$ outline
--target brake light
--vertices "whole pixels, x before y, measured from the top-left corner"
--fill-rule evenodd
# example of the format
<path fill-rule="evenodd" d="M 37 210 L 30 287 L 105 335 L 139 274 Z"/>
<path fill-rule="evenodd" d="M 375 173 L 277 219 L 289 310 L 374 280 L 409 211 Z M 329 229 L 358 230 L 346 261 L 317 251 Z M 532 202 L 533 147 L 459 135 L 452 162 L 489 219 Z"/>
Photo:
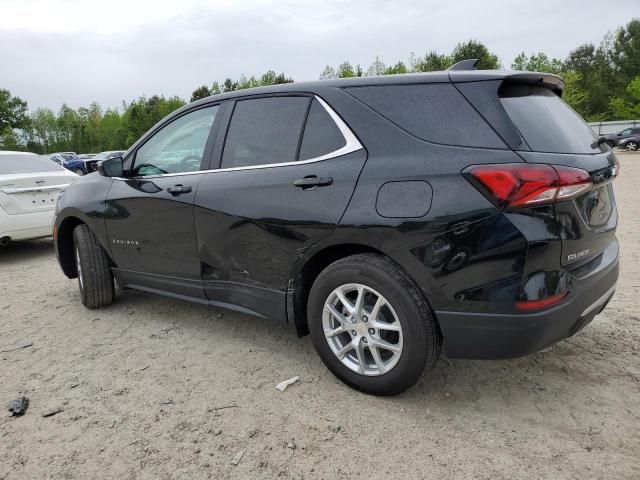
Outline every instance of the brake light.
<path fill-rule="evenodd" d="M 517 301 L 515 304 L 519 310 L 527 311 L 538 310 L 549 307 L 558 303 L 564 299 L 567 296 L 568 292 L 564 292 L 557 294 L 541 299 L 535 300 Z"/>
<path fill-rule="evenodd" d="M 591 189 L 593 184 L 589 173 L 581 169 L 562 166 L 553 166 L 546 164 L 492 164 L 472 166 L 464 170 L 463 174 L 481 191 L 498 203 L 501 208 L 514 208 L 554 203 L 569 200 L 578 196 Z"/>

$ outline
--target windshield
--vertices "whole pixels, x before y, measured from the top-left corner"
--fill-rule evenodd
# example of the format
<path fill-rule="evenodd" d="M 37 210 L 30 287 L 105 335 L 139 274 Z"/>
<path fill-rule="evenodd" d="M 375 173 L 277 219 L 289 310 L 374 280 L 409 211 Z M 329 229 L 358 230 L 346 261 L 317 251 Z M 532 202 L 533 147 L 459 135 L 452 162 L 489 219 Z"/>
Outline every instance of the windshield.
<path fill-rule="evenodd" d="M 551 90 L 539 86 L 515 84 L 507 84 L 499 90 L 500 99 L 507 113 L 532 151 L 540 152 L 586 154 L 600 153 L 602 150 L 596 141 L 595 134 L 579 115 Z"/>
<path fill-rule="evenodd" d="M 0 155 L 0 175 L 11 174 L 33 173 L 48 172 L 53 172 L 64 171 L 64 168 L 44 157 L 33 154 L 16 154 Z"/>

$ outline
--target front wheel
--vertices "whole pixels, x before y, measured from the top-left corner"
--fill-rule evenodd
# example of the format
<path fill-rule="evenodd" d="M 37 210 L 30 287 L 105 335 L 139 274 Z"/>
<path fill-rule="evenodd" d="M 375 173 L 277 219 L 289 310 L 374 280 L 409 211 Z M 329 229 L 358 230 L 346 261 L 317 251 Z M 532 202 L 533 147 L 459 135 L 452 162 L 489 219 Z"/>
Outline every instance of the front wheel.
<path fill-rule="evenodd" d="M 625 148 L 626 148 L 627 151 L 637 151 L 639 147 L 639 145 L 638 143 L 634 141 L 631 141 L 627 143 Z"/>
<path fill-rule="evenodd" d="M 337 261 L 325 269 L 317 278 L 311 290 L 308 305 L 309 328 L 314 345 L 325 365 L 343 382 L 363 392 L 379 395 L 393 395 L 403 392 L 416 382 L 424 370 L 433 368 L 439 356 L 442 340 L 439 328 L 419 290 L 400 268 L 382 256 L 371 254 L 359 254 Z"/>
<path fill-rule="evenodd" d="M 79 289 L 82 303 L 86 308 L 95 309 L 105 306 L 113 302 L 114 296 L 114 281 L 108 256 L 102 247 L 86 225 L 78 225 L 74 231 L 74 247 Z"/>
<path fill-rule="evenodd" d="M 85 173 L 83 169 L 77 168 L 79 169 L 75 169 L 74 172 L 75 173 L 80 176 L 86 175 L 85 174 Z"/>

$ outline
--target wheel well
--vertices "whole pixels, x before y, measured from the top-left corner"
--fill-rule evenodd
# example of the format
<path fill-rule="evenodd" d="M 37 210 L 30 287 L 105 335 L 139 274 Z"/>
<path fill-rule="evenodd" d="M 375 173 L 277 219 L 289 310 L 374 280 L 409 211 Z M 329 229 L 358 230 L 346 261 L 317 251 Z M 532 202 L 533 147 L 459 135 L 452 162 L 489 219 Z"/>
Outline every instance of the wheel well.
<path fill-rule="evenodd" d="M 293 282 L 293 290 L 292 301 L 288 303 L 293 315 L 293 319 L 298 335 L 303 336 L 308 334 L 307 303 L 310 291 L 315 280 L 322 271 L 331 264 L 338 260 L 355 254 L 366 253 L 377 253 L 383 255 L 382 252 L 368 246 L 357 244 L 342 244 L 328 247 L 314 254 L 306 263 Z"/>
<path fill-rule="evenodd" d="M 64 274 L 69 278 L 77 278 L 74 250 L 73 230 L 79 225 L 85 223 L 75 217 L 67 217 L 58 228 L 56 239 L 57 251 L 58 259 Z"/>

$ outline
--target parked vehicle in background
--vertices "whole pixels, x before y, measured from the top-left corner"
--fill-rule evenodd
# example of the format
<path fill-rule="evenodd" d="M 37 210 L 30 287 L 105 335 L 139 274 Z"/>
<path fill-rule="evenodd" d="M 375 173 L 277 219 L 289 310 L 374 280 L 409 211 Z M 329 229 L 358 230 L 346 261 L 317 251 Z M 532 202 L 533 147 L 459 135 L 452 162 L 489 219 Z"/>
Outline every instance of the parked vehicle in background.
<path fill-rule="evenodd" d="M 72 155 L 68 153 L 59 153 L 64 159 L 63 167 L 71 171 L 80 176 L 84 175 L 88 172 L 85 164 L 86 160 L 81 159 L 75 154 Z"/>
<path fill-rule="evenodd" d="M 449 358 L 510 358 L 533 353 L 578 332 L 603 310 L 613 294 L 618 276 L 617 213 L 612 184 L 619 170 L 615 155 L 562 99 L 563 80 L 551 74 L 503 71 L 469 71 L 464 61 L 450 71 L 286 84 L 231 92 L 193 102 L 168 116 L 136 142 L 123 157 L 102 161 L 98 174 L 80 179 L 60 197 L 56 219 L 56 250 L 62 270 L 70 278 L 78 278 L 81 302 L 90 309 L 104 306 L 114 301 L 114 278 L 120 286 L 223 307 L 289 323 L 302 335 L 308 332 L 323 363 L 342 381 L 365 392 L 388 395 L 403 391 L 435 364 L 443 346 Z"/>
<path fill-rule="evenodd" d="M 115 151 L 106 151 L 95 154 L 92 158 L 85 160 L 85 167 L 88 174 L 96 170 L 98 162 L 104 160 L 108 159 L 122 156 L 125 152 L 124 150 L 117 150 Z"/>
<path fill-rule="evenodd" d="M 78 179 L 78 176 L 66 170 L 45 157 L 31 153 L 6 151 L 0 151 L 0 246 L 5 246 L 11 241 L 38 238 L 51 236 L 55 206 L 58 196 L 62 190 Z"/>
<path fill-rule="evenodd" d="M 640 128 L 628 128 L 624 130 L 614 134 L 604 135 L 605 141 L 610 147 L 614 147 L 619 145 L 620 141 L 627 139 L 631 137 L 640 135 Z"/>
<path fill-rule="evenodd" d="M 628 151 L 637 151 L 640 147 L 640 134 L 634 136 L 626 138 L 618 142 L 618 147 L 622 149 L 626 149 Z"/>
<path fill-rule="evenodd" d="M 53 161 L 59 165 L 63 166 L 66 161 L 66 160 L 63 156 L 58 153 L 54 153 L 54 154 L 45 155 L 46 158 L 48 158 Z"/>
<path fill-rule="evenodd" d="M 96 154 L 94 153 L 87 153 L 85 154 L 79 154 L 78 157 L 79 158 L 83 160 L 90 159 L 96 156 Z"/>

